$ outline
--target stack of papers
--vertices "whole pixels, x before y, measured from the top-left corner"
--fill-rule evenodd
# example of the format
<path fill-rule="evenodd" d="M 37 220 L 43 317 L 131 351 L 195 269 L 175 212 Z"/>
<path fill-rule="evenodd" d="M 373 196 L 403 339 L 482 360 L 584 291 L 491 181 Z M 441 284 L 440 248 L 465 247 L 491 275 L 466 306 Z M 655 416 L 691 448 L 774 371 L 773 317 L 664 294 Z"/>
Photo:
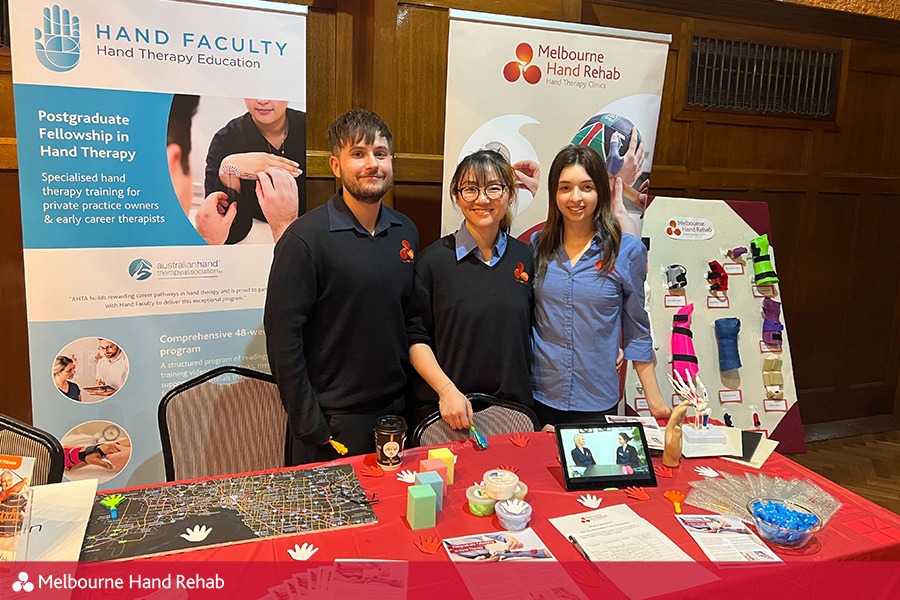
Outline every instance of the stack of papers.
<path fill-rule="evenodd" d="M 720 579 L 695 562 L 669 538 L 650 523 L 638 515 L 628 505 L 618 505 L 607 508 L 550 519 L 550 521 L 565 538 L 570 540 L 584 557 L 590 561 L 628 597 L 637 600 L 682 590 Z M 654 561 L 653 577 L 636 576 L 633 562 Z"/>
<path fill-rule="evenodd" d="M 294 600 L 298 598 L 329 600 L 333 598 L 377 598 L 381 600 L 403 600 L 407 599 L 408 581 L 408 562 L 372 559 L 336 559 L 332 566 L 311 568 L 304 572 L 295 574 L 278 585 L 270 588 L 262 600 Z"/>

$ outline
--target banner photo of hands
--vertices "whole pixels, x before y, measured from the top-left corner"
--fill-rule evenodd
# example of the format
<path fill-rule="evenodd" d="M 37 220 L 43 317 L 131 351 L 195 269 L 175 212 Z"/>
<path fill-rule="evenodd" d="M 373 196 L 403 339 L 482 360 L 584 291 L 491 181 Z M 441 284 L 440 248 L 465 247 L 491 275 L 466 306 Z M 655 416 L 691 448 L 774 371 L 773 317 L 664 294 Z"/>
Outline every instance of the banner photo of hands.
<path fill-rule="evenodd" d="M 79 478 L 92 469 L 102 474 L 100 489 L 164 481 L 161 450 L 154 422 L 160 397 L 182 382 L 223 364 L 268 371 L 262 315 L 273 244 L 305 208 L 306 50 L 306 7 L 264 2 L 174 2 L 158 0 L 68 0 L 63 3 L 10 0 L 13 77 L 26 283 L 34 424 L 62 438 L 74 431 L 81 431 L 66 478 Z M 129 435 L 111 441 L 87 425 L 102 421 Z"/>
<path fill-rule="evenodd" d="M 496 149 L 514 167 L 519 186 L 514 197 L 512 234 L 527 243 L 547 218 L 546 177 L 555 154 L 568 143 L 593 147 L 604 159 L 610 173 L 623 179 L 623 203 L 639 233 L 656 137 L 663 81 L 670 36 L 575 24 L 450 10 L 450 18 L 443 182 L 446 188 L 460 159 L 480 149 Z M 463 217 L 449 201 L 442 206 L 442 236 L 457 230 Z"/>

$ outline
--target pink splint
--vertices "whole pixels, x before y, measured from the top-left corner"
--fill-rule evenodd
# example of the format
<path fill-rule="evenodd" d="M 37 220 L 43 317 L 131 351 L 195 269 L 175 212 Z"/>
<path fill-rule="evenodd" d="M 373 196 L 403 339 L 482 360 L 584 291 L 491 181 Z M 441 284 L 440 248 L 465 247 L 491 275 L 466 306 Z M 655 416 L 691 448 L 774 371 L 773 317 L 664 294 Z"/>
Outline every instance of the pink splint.
<path fill-rule="evenodd" d="M 691 303 L 679 309 L 673 317 L 673 322 L 671 342 L 671 349 L 673 376 L 676 372 L 684 378 L 686 373 L 692 378 L 698 374 L 698 360 L 696 356 L 692 339 L 691 322 L 691 316 L 695 306 Z"/>

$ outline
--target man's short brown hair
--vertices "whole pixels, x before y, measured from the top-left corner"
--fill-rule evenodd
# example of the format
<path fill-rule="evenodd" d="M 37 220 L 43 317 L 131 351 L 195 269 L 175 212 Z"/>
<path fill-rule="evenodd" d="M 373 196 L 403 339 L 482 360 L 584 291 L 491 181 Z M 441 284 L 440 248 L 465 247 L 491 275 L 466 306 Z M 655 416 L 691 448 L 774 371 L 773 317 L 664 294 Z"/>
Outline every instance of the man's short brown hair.
<path fill-rule="evenodd" d="M 326 139 L 333 155 L 337 156 L 341 148 L 347 145 L 352 146 L 359 143 L 372 144 L 377 136 L 383 136 L 387 142 L 388 150 L 392 152 L 392 136 L 387 126 L 381 117 L 372 111 L 361 109 L 352 109 L 339 116 L 329 127 L 326 134 Z"/>

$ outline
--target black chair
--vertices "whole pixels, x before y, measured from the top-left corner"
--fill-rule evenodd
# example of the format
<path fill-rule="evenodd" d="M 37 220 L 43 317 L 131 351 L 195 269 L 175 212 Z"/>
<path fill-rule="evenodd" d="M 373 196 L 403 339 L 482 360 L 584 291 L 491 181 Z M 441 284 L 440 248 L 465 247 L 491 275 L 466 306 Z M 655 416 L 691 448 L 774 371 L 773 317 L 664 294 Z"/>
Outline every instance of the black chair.
<path fill-rule="evenodd" d="M 65 464 L 62 446 L 57 438 L 42 430 L 0 413 L 0 454 L 30 457 L 36 458 L 30 485 L 38 485 L 61 482 Z"/>
<path fill-rule="evenodd" d="M 540 424 L 537 416 L 530 408 L 518 403 L 500 399 L 486 394 L 472 393 L 466 395 L 472 404 L 475 427 L 486 437 L 504 434 L 540 430 Z M 471 430 L 454 430 L 442 419 L 439 410 L 426 417 L 414 430 L 410 444 L 411 447 L 445 444 L 466 439 L 472 436 Z"/>
<path fill-rule="evenodd" d="M 162 398 L 157 412 L 167 481 L 171 481 L 278 468 L 289 465 L 291 449 L 286 416 L 274 378 L 269 374 L 234 366 L 222 366 L 175 387 Z"/>

